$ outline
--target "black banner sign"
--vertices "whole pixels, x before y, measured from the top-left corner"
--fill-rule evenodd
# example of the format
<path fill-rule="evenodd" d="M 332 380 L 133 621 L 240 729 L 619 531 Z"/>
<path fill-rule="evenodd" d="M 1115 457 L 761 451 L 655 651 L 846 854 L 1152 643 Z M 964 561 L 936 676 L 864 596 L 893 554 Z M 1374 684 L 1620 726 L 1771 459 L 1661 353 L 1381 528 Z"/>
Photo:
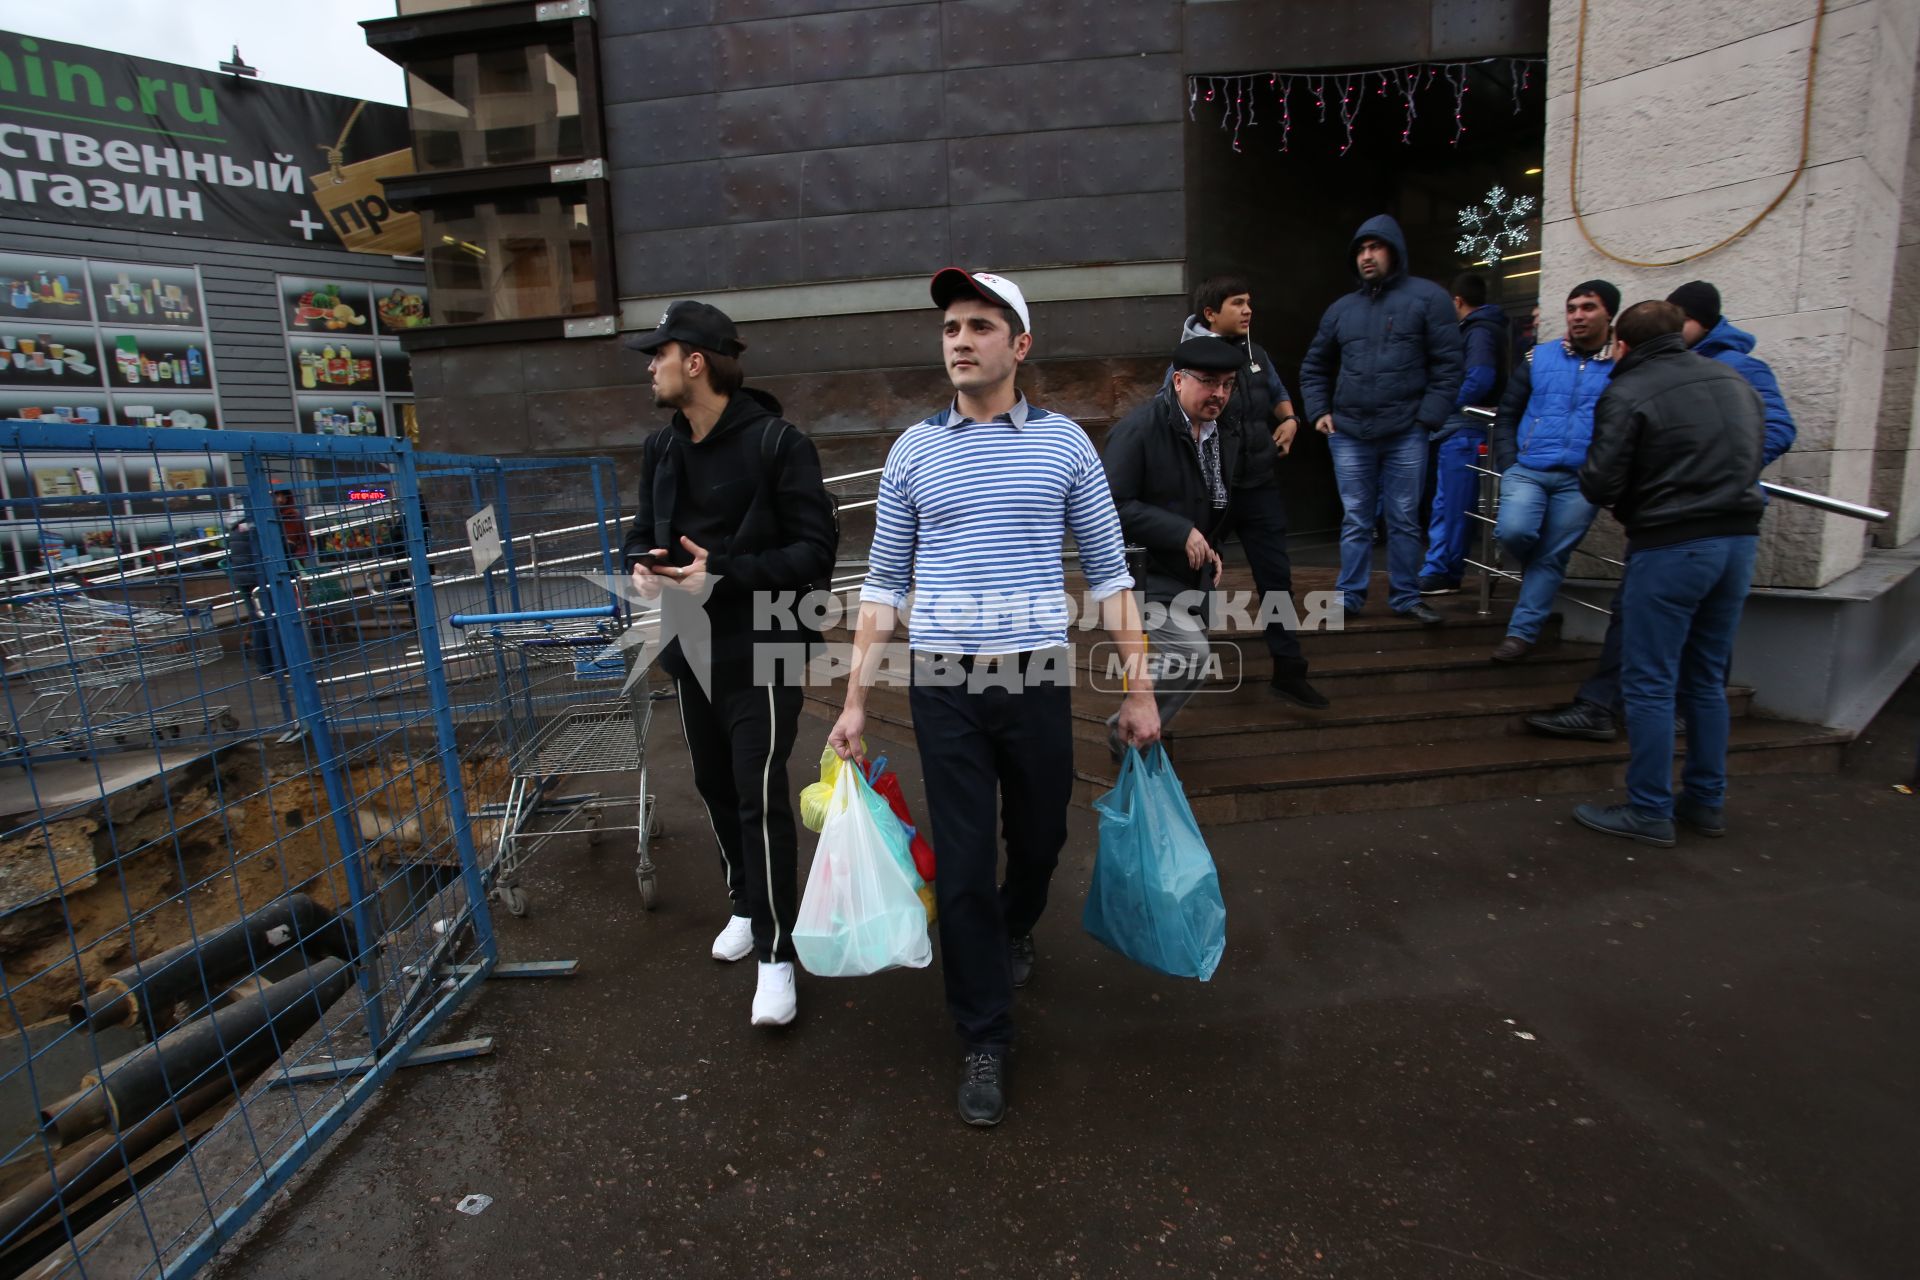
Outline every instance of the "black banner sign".
<path fill-rule="evenodd" d="M 370 175 L 411 171 L 407 110 L 0 31 L 0 216 L 170 232 L 262 243 L 294 242 L 327 247 L 374 247 L 393 253 L 396 225 L 408 216 L 391 211 Z"/>

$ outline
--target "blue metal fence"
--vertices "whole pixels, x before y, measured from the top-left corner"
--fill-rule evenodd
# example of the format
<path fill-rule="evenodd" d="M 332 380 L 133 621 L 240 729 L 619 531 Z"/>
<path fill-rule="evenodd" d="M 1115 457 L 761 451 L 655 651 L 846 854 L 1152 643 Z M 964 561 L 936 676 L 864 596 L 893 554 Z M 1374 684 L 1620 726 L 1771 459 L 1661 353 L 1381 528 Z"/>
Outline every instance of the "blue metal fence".
<path fill-rule="evenodd" d="M 607 593 L 575 575 L 611 570 L 612 467 L 602 460 L 525 462 L 418 454 L 402 441 L 0 423 L 0 514 L 10 535 L 0 593 L 0 989 L 12 1034 L 0 1031 L 0 1274 L 186 1275 L 198 1268 L 397 1067 L 476 1051 L 477 1045 L 426 1047 L 437 1026 L 498 964 L 488 898 L 515 747 L 498 652 L 481 652 L 442 624 L 454 607 L 606 607 Z M 497 563 L 476 567 L 465 519 L 492 505 L 504 547 Z"/>

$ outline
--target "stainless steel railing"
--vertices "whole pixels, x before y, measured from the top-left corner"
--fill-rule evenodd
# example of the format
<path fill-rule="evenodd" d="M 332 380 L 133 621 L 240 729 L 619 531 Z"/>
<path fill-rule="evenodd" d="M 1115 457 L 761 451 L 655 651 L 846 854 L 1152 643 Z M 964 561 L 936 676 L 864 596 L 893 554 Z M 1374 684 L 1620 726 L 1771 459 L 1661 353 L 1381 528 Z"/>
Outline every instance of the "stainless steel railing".
<path fill-rule="evenodd" d="M 1464 563 L 1482 572 L 1476 611 L 1482 615 L 1490 614 L 1493 582 L 1496 577 L 1518 583 L 1521 576 L 1498 566 L 1498 548 L 1494 535 L 1497 518 L 1500 472 L 1484 466 L 1469 466 L 1479 477 L 1477 510 L 1465 513 L 1481 525 L 1480 560 L 1469 558 Z M 1770 496 L 1826 512 L 1871 523 L 1883 521 L 1891 517 L 1889 511 L 1762 479 L 1760 489 Z M 1625 570 L 1625 562 L 1576 546 L 1575 552 L 1619 569 Z M 1463 412 L 1490 420 L 1496 416 L 1495 411 L 1469 406 Z M 1611 616 L 1611 610 L 1576 598 L 1572 599 L 1582 607 Z"/>

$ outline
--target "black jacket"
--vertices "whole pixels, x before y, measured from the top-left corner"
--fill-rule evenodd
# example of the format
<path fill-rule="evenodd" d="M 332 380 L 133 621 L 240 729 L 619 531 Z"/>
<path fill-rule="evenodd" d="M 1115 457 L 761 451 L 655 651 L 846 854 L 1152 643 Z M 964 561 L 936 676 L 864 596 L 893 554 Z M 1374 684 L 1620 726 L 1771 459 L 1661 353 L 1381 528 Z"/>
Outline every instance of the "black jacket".
<path fill-rule="evenodd" d="M 1222 430 L 1230 430 L 1239 437 L 1240 471 L 1229 479 L 1234 487 L 1260 487 L 1274 484 L 1278 450 L 1272 443 L 1275 411 L 1282 402 L 1291 402 L 1291 397 L 1268 352 L 1248 335 L 1229 339 L 1213 333 L 1198 317 L 1189 317 L 1183 326 L 1182 340 L 1210 335 L 1239 349 L 1243 360 L 1227 407 L 1221 416 Z M 1163 392 L 1170 389 L 1174 370 L 1170 364 L 1162 385 Z"/>
<path fill-rule="evenodd" d="M 1102 454 L 1109 485 L 1127 542 L 1147 548 L 1143 564 L 1136 560 L 1138 584 L 1149 599 L 1167 601 L 1182 592 L 1207 587 L 1204 571 L 1190 568 L 1184 550 L 1188 535 L 1197 526 L 1210 540 L 1229 509 L 1216 511 L 1192 444 L 1180 434 L 1190 430 L 1170 388 L 1123 416 L 1110 431 Z M 1223 424 L 1216 437 L 1220 441 L 1222 473 L 1230 482 L 1240 458 L 1241 438 Z"/>
<path fill-rule="evenodd" d="M 622 548 L 623 570 L 629 570 L 650 548 L 667 548 L 666 562 L 686 566 L 693 558 L 679 543 L 685 535 L 708 551 L 708 572 L 719 580 L 704 605 L 712 626 L 715 665 L 750 666 L 755 641 L 775 643 L 818 642 L 818 633 L 786 626 L 784 617 L 755 632 L 752 609 L 754 593 L 807 592 L 830 579 L 837 548 L 836 522 L 813 441 L 782 417 L 778 400 L 756 389 L 744 388 L 734 395 L 711 432 L 697 444 L 684 414 L 676 413 L 670 424 L 645 440 L 637 511 Z M 676 642 L 660 655 L 663 666 L 677 674 L 688 674 Z"/>
<path fill-rule="evenodd" d="M 1707 537 L 1755 534 L 1765 505 L 1758 484 L 1766 424 L 1763 401 L 1746 380 L 1728 366 L 1688 351 L 1680 334 L 1668 334 L 1631 349 L 1618 366 L 1596 406 L 1592 442 L 1579 475 L 1580 489 L 1589 502 L 1612 508 L 1629 535 L 1631 549 L 1644 549 Z"/>

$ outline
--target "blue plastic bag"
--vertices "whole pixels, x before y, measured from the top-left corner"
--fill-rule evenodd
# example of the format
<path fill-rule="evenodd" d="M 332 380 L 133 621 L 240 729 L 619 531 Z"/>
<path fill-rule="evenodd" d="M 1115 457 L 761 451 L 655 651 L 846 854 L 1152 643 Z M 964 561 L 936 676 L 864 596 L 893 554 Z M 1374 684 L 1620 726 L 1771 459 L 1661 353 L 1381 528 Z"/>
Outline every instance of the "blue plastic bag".
<path fill-rule="evenodd" d="M 1115 787 L 1094 802 L 1101 821 L 1099 847 L 1082 925 L 1094 938 L 1136 962 L 1169 975 L 1209 980 L 1224 952 L 1226 913 L 1213 861 L 1163 747 L 1155 743 L 1144 756 L 1129 746 Z"/>

